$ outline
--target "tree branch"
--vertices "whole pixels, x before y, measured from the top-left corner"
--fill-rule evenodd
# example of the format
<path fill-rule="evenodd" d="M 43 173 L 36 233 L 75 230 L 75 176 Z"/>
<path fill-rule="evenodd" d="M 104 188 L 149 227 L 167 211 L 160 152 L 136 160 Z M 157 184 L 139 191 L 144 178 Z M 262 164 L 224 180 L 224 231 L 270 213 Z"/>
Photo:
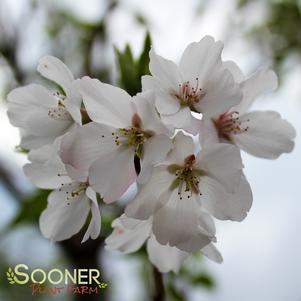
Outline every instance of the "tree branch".
<path fill-rule="evenodd" d="M 159 272 L 155 266 L 152 266 L 153 271 L 154 287 L 154 291 L 152 300 L 155 301 L 164 301 L 165 299 L 165 291 L 164 286 L 163 277 L 162 273 Z"/>

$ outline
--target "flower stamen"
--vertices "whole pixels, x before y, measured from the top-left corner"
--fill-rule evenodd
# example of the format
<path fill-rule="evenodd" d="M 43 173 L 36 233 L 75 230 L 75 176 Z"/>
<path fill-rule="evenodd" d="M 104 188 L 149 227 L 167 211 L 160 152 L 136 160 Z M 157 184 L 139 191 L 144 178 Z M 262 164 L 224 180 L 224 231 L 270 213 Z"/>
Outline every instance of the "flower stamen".
<path fill-rule="evenodd" d="M 231 112 L 220 115 L 219 117 L 213 120 L 213 121 L 218 132 L 220 138 L 224 138 L 228 140 L 231 140 L 231 135 L 240 134 L 248 131 L 249 127 L 246 123 L 247 123 L 251 120 L 247 119 L 242 121 L 239 116 L 239 112 L 235 111 Z"/>
<path fill-rule="evenodd" d="M 172 95 L 176 97 L 178 100 L 181 106 L 185 106 L 189 107 L 192 111 L 200 113 L 198 111 L 195 107 L 196 104 L 200 102 L 205 93 L 199 86 L 199 79 L 197 78 L 195 79 L 195 83 L 194 87 L 189 81 L 184 82 L 183 84 L 179 84 L 179 90 L 176 92 L 172 92 Z"/>

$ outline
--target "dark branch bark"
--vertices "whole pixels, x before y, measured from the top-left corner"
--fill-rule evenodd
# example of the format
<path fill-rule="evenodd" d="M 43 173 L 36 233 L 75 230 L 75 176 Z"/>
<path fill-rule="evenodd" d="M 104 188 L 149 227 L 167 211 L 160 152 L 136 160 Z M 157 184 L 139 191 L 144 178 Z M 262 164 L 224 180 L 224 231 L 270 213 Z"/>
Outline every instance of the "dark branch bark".
<path fill-rule="evenodd" d="M 70 239 L 62 242 L 60 244 L 68 259 L 70 263 L 71 268 L 80 269 L 87 269 L 92 268 L 100 270 L 102 279 L 105 281 L 105 277 L 103 276 L 103 272 L 99 258 L 101 258 L 101 252 L 103 248 L 103 238 L 99 238 L 95 240 L 89 240 L 82 244 L 81 241 L 84 234 L 84 229 Z M 74 301 L 85 301 L 83 300 L 95 301 L 104 300 L 109 301 L 107 293 L 107 289 L 99 289 L 99 294 L 90 294 L 92 295 L 83 294 L 85 295 L 77 294 L 74 295 Z"/>
<path fill-rule="evenodd" d="M 164 301 L 165 299 L 165 292 L 163 279 L 163 275 L 158 271 L 156 267 L 152 266 L 153 270 L 154 287 L 154 291 L 152 300 L 155 301 Z"/>

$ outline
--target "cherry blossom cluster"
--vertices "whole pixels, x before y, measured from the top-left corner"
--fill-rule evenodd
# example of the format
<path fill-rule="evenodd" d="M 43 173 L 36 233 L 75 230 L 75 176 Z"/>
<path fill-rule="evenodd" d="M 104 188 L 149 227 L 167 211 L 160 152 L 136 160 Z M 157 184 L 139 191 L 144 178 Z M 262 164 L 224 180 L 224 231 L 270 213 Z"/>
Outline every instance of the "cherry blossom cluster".
<path fill-rule="evenodd" d="M 48 206 L 40 216 L 40 230 L 45 237 L 55 241 L 65 240 L 77 233 L 89 222 L 82 242 L 99 237 L 101 228 L 100 199 L 107 205 L 117 201 L 135 184 L 138 192 L 127 204 L 123 214 L 112 223 L 113 232 L 106 240 L 106 248 L 127 253 L 135 252 L 146 242 L 149 259 L 161 272 L 178 271 L 182 263 L 192 252 L 199 251 L 216 262 L 222 262 L 222 256 L 213 244 L 217 241 L 214 219 L 240 221 L 245 218 L 252 205 L 252 192 L 244 173 L 240 150 L 261 158 L 275 159 L 283 153 L 290 153 L 294 146 L 295 129 L 275 111 L 249 111 L 256 97 L 277 87 L 277 77 L 273 71 L 262 68 L 247 78 L 234 62 L 221 60 L 223 43 L 207 36 L 200 41 L 187 46 L 178 65 L 150 51 L 150 75 L 142 76 L 142 92 L 132 97 L 122 89 L 89 77 L 75 79 L 70 71 L 59 59 L 49 56 L 43 57 L 39 62 L 37 69 L 41 75 L 59 86 L 59 91 L 51 90 L 35 83 L 14 89 L 8 96 L 8 114 L 11 124 L 20 128 L 21 138 L 20 146 L 29 150 L 28 157 L 30 162 L 24 166 L 24 172 L 38 188 L 53 189 L 48 198 Z"/>

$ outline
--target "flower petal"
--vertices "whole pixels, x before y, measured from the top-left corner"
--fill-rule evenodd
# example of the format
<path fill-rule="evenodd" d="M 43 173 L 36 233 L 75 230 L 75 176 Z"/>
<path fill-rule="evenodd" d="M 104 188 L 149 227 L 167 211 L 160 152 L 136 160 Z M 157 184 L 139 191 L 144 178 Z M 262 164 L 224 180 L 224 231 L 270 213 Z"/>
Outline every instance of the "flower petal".
<path fill-rule="evenodd" d="M 133 111 L 131 105 L 131 98 L 129 94 L 125 91 L 117 87 L 107 84 L 100 82 L 99 80 L 90 78 L 86 76 L 80 80 L 79 86 L 80 92 L 82 95 L 84 104 L 90 118 L 94 121 L 110 126 L 118 128 L 122 128 L 127 127 L 131 125 L 131 119 L 133 115 Z"/>
<path fill-rule="evenodd" d="M 60 241 L 65 240 L 69 238 L 80 231 L 80 230 L 84 225 L 88 215 L 90 208 L 87 197 L 83 193 L 78 196 L 68 200 L 66 196 L 66 192 L 70 192 L 79 188 L 78 184 L 76 182 L 71 186 L 62 187 L 61 191 L 55 190 L 49 195 L 48 200 L 48 204 L 47 208 L 43 211 L 40 217 L 40 228 L 43 235 L 47 238 L 56 241 Z"/>
<path fill-rule="evenodd" d="M 219 41 L 215 42 L 211 36 L 205 36 L 201 41 L 192 43 L 187 46 L 182 56 L 179 66 L 181 72 L 185 80 L 185 81 L 189 81 L 194 80 L 198 78 L 200 84 L 203 85 L 208 77 L 210 76 L 212 71 L 217 65 L 221 65 L 221 54 L 223 47 L 223 43 Z"/>
<path fill-rule="evenodd" d="M 115 129 L 93 122 L 92 122 L 81 127 L 78 127 L 64 136 L 62 140 L 61 147 L 61 157 L 63 162 L 82 172 L 87 172 L 92 163 L 102 156 L 112 152 L 117 148 L 112 133 L 115 132 Z"/>
<path fill-rule="evenodd" d="M 133 97 L 133 102 L 135 105 L 137 114 L 138 114 L 142 122 L 141 127 L 145 130 L 151 131 L 157 134 L 164 134 L 172 136 L 173 132 L 168 129 L 164 124 L 159 116 L 154 104 L 155 102 L 155 95 L 153 91 L 149 91 L 140 93 Z"/>
<path fill-rule="evenodd" d="M 101 217 L 97 200 L 95 192 L 90 188 L 92 187 L 88 187 L 86 191 L 86 194 L 90 201 L 92 216 L 90 223 L 86 232 L 83 238 L 82 243 L 86 242 L 89 238 L 95 239 L 99 236 L 101 228 Z"/>
<path fill-rule="evenodd" d="M 168 197 L 164 193 L 170 194 L 169 188 L 171 185 L 175 177 L 167 171 L 165 167 L 156 167 L 153 172 L 148 182 L 144 185 L 139 186 L 138 193 L 134 201 L 130 202 L 126 208 L 125 212 L 127 216 L 143 220 L 147 219 L 166 203 L 168 201 Z"/>
<path fill-rule="evenodd" d="M 242 71 L 237 64 L 233 61 L 226 61 L 224 62 L 223 63 L 223 67 L 230 71 L 233 77 L 235 82 L 237 83 L 241 83 L 245 78 L 245 77 Z"/>
<path fill-rule="evenodd" d="M 110 203 L 115 201 L 119 199 L 122 195 L 128 188 L 136 179 L 136 173 L 134 163 L 134 149 L 129 147 L 121 146 L 116 150 L 105 156 L 100 157 L 99 159 L 92 164 L 89 173 L 89 182 L 92 188 L 97 192 L 101 194 L 105 203 Z"/>
<path fill-rule="evenodd" d="M 189 253 L 180 250 L 175 247 L 171 247 L 167 245 L 163 245 L 159 244 L 153 234 L 147 242 L 147 250 L 149 259 L 154 266 L 162 273 L 167 273 L 171 271 L 178 273 L 184 260 L 189 256 Z"/>
<path fill-rule="evenodd" d="M 215 180 L 209 177 L 202 177 L 200 184 L 200 190 L 202 194 L 201 199 L 201 203 L 204 208 L 217 219 L 224 220 L 241 221 L 247 216 L 247 212 L 250 210 L 252 203 L 252 192 L 249 184 L 243 175 L 241 175 L 237 190 L 235 193 L 227 193 L 224 188 L 221 184 Z"/>
<path fill-rule="evenodd" d="M 180 108 L 180 104 L 178 100 L 174 97 L 173 93 L 170 93 L 177 91 L 178 87 L 178 86 L 169 87 L 169 83 L 167 84 L 163 82 L 158 78 L 151 76 L 147 75 L 142 77 L 142 91 L 145 91 L 150 90 L 154 91 L 156 95 L 155 104 L 157 109 L 160 114 L 173 114 L 177 112 Z"/>
<path fill-rule="evenodd" d="M 240 103 L 243 95 L 242 90 L 239 84 L 234 82 L 233 77 L 229 70 L 220 68 L 213 70 L 211 75 L 203 85 L 204 95 L 201 99 L 195 106 L 196 110 L 201 113 L 202 113 L 204 118 L 209 118 L 214 117 L 219 114 L 225 113 L 232 107 Z"/>
<path fill-rule="evenodd" d="M 215 237 L 210 237 L 205 235 L 201 233 L 194 235 L 189 239 L 187 241 L 181 242 L 176 245 L 177 248 L 185 252 L 189 252 L 190 253 L 198 251 L 202 249 L 206 246 L 211 243 L 211 241 L 215 240 Z"/>
<path fill-rule="evenodd" d="M 233 145 L 229 144 L 222 143 L 218 143 L 202 149 L 197 157 L 195 166 L 204 172 L 209 176 L 212 177 L 224 185 L 228 192 L 234 192 L 237 187 L 241 175 L 241 171 L 243 167 L 242 161 L 239 149 Z"/>
<path fill-rule="evenodd" d="M 194 135 L 195 135 L 199 132 L 200 128 L 201 120 L 198 119 L 192 116 L 190 109 L 191 108 L 185 107 L 184 107 L 174 114 L 170 115 L 161 115 L 162 121 L 167 125 L 169 125 L 173 127 L 171 128 L 178 129 L 182 129 Z"/>
<path fill-rule="evenodd" d="M 205 120 L 201 120 L 200 130 L 199 135 L 199 139 L 200 143 L 203 148 L 209 147 L 214 144 L 219 143 L 220 141 L 217 129 L 216 128 L 213 121 L 210 119 L 203 119 Z"/>
<path fill-rule="evenodd" d="M 294 142 L 293 140 L 296 134 L 295 130 L 291 124 L 282 118 L 277 112 L 271 111 L 254 111 L 240 116 L 240 120 L 248 125 L 248 130 L 242 133 L 233 135 L 231 137 L 232 141 L 240 148 L 252 155 L 263 158 L 271 159 L 275 159 L 283 153 L 288 153 L 292 151 L 294 147 Z"/>
<path fill-rule="evenodd" d="M 162 57 L 156 54 L 154 50 L 152 48 L 149 53 L 150 57 L 150 63 L 149 65 L 150 71 L 152 75 L 153 76 L 161 81 L 161 85 L 165 86 L 167 88 L 177 88 L 180 83 L 182 82 L 180 74 L 177 65 L 173 62 Z"/>
<path fill-rule="evenodd" d="M 215 235 L 216 231 L 214 222 L 211 216 L 207 213 L 203 211 L 199 211 L 198 226 L 198 232 L 187 240 L 178 244 L 177 243 L 177 248 L 187 252 L 192 252 L 197 251 L 203 248 L 212 241 L 216 241 Z"/>
<path fill-rule="evenodd" d="M 215 244 L 210 243 L 201 250 L 202 254 L 204 255 L 211 260 L 217 263 L 222 263 L 223 261 L 223 259 L 221 254 L 218 250 L 214 245 Z"/>
<path fill-rule="evenodd" d="M 129 218 L 124 215 L 113 221 L 112 226 L 114 229 L 110 236 L 109 235 L 105 241 L 105 248 L 108 250 L 118 250 L 125 253 L 131 253 L 137 251 L 144 243 L 150 234 L 151 228 L 151 220 L 141 221 Z M 129 223 L 133 227 L 126 227 Z"/>
<path fill-rule="evenodd" d="M 39 85 L 33 84 L 24 87 L 17 88 L 10 92 L 7 98 L 8 100 L 8 111 L 7 113 L 11 123 L 15 126 L 23 128 L 27 133 L 27 139 L 29 135 L 36 136 L 40 136 L 42 142 L 46 137 L 53 138 L 46 141 L 52 141 L 66 132 L 72 126 L 73 122 L 72 118 L 60 119 L 53 118 L 49 116 L 49 110 L 57 107 L 58 101 L 51 95 L 47 89 Z M 34 145 L 39 148 L 39 142 Z M 24 140 L 23 138 L 23 143 L 27 143 Z"/>
<path fill-rule="evenodd" d="M 22 128 L 19 129 L 21 138 L 20 145 L 20 147 L 24 148 L 29 150 L 38 149 L 43 146 L 51 144 L 54 140 L 56 138 L 52 137 L 42 136 L 37 136 Z"/>
<path fill-rule="evenodd" d="M 166 158 L 167 154 L 173 146 L 172 141 L 168 136 L 162 134 L 160 135 L 156 135 L 150 138 L 144 143 L 143 148 L 143 157 L 141 161 L 141 170 L 137 181 L 142 184 L 149 180 L 153 170 L 153 166 L 158 163 L 162 162 Z"/>
<path fill-rule="evenodd" d="M 276 89 L 278 85 L 277 77 L 274 71 L 266 69 L 260 69 L 252 75 L 241 84 L 243 91 L 243 98 L 241 102 L 231 110 L 233 111 L 237 111 L 241 113 L 245 113 L 251 106 L 256 98 L 262 94 L 272 91 Z"/>
<path fill-rule="evenodd" d="M 73 81 L 70 85 L 69 89 L 66 92 L 67 97 L 65 98 L 64 103 L 65 106 L 68 112 L 69 112 L 73 119 L 76 123 L 81 125 L 82 123 L 81 104 L 82 106 L 82 97 L 79 92 L 79 85 L 80 79 Z"/>
<path fill-rule="evenodd" d="M 162 207 L 154 214 L 153 225 L 153 232 L 157 239 L 159 243 L 164 245 L 168 244 L 171 246 L 176 246 L 183 242 L 187 241 L 198 234 L 199 234 L 199 225 L 200 207 L 198 203 L 194 194 L 191 197 L 182 195 L 182 199 L 178 194 L 178 190 L 175 189 L 169 193 L 168 202 Z"/>
<path fill-rule="evenodd" d="M 59 137 L 54 143 L 50 145 L 46 145 L 38 149 L 31 150 L 28 155 L 28 159 L 33 163 L 27 164 L 23 167 L 24 172 L 29 179 L 38 187 L 44 189 L 55 189 L 59 188 L 65 184 L 73 182 L 73 180 L 67 175 L 65 167 L 58 154 L 61 139 Z"/>
<path fill-rule="evenodd" d="M 40 74 L 44 77 L 56 83 L 63 88 L 64 91 L 67 92 L 67 90 L 74 79 L 73 75 L 69 69 L 62 61 L 55 57 L 51 56 L 45 56 L 40 59 L 39 62 L 37 69 Z"/>
<path fill-rule="evenodd" d="M 189 136 L 183 134 L 183 132 L 179 131 L 173 139 L 173 141 L 174 145 L 172 150 L 168 155 L 166 161 L 170 163 L 173 163 L 182 164 L 187 156 L 194 154 L 194 144 L 193 139 Z"/>

